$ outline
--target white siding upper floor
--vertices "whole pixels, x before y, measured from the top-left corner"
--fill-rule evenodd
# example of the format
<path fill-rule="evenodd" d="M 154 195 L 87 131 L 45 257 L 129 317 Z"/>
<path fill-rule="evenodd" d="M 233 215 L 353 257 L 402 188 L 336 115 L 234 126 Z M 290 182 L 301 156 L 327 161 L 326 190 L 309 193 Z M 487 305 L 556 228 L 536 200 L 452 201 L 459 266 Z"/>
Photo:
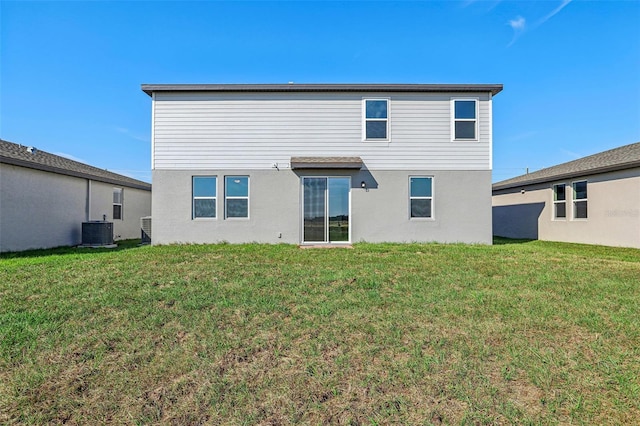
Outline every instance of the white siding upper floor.
<path fill-rule="evenodd" d="M 366 168 L 381 170 L 492 170 L 492 97 L 490 92 L 480 93 L 376 93 L 372 92 L 352 93 L 315 93 L 311 92 L 279 93 L 243 92 L 239 93 L 191 92 L 159 92 L 153 92 L 152 129 L 152 167 L 157 170 L 200 169 L 271 169 L 276 164 L 281 168 L 288 168 L 291 156 L 361 156 Z M 452 99 L 477 99 L 477 140 L 454 141 L 452 135 Z M 363 140 L 363 99 L 388 99 L 388 140 Z"/>

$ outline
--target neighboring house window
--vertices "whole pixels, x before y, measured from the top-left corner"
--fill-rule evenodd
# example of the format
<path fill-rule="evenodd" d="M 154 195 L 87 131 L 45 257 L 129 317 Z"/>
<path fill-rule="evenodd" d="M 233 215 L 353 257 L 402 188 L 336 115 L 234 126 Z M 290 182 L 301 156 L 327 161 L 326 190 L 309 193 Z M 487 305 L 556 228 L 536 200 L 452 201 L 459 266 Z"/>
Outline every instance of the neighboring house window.
<path fill-rule="evenodd" d="M 554 218 L 558 219 L 562 219 L 566 218 L 566 184 L 557 184 L 553 186 L 554 202 Z"/>
<path fill-rule="evenodd" d="M 249 218 L 249 176 L 225 176 L 225 212 L 226 218 Z"/>
<path fill-rule="evenodd" d="M 461 99 L 453 99 L 453 128 L 454 140 L 477 140 L 477 100 Z"/>
<path fill-rule="evenodd" d="M 367 140 L 384 140 L 388 139 L 388 119 L 389 115 L 388 104 L 388 100 L 384 99 L 364 99 L 364 115 L 365 119 L 364 126 L 364 138 Z"/>
<path fill-rule="evenodd" d="M 193 200 L 193 218 L 216 218 L 217 185 L 217 178 L 214 176 L 194 176 L 192 184 Z"/>
<path fill-rule="evenodd" d="M 113 191 L 113 220 L 123 220 L 123 188 L 114 188 Z"/>
<path fill-rule="evenodd" d="M 573 219 L 587 219 L 587 181 L 573 182 Z"/>
<path fill-rule="evenodd" d="M 431 177 L 410 177 L 410 218 L 432 218 L 433 196 L 432 184 L 433 178 Z"/>

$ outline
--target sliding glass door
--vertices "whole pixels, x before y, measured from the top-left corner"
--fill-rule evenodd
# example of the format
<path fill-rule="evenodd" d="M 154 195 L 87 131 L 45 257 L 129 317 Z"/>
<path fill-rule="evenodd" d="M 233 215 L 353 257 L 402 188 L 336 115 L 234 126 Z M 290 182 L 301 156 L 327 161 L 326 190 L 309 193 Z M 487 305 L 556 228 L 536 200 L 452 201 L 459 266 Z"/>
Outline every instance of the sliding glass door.
<path fill-rule="evenodd" d="M 303 243 L 318 243 L 349 242 L 350 200 L 350 177 L 303 177 Z"/>

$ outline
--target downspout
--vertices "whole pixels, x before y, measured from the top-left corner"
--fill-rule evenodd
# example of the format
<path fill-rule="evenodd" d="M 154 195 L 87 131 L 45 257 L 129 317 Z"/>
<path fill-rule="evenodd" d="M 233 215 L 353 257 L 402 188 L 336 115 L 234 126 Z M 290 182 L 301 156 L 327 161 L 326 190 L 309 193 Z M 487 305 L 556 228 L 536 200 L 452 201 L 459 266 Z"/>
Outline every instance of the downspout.
<path fill-rule="evenodd" d="M 86 222 L 90 221 L 91 217 L 91 201 L 92 183 L 91 179 L 87 179 L 87 186 L 86 207 Z"/>

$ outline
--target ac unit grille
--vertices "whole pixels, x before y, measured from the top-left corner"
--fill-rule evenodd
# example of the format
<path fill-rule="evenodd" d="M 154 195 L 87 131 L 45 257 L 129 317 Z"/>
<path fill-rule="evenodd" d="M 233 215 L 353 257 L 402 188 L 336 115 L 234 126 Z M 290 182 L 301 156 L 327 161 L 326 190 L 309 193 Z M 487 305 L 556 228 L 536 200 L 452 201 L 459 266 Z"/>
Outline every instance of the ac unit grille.
<path fill-rule="evenodd" d="M 104 221 L 91 221 L 82 223 L 82 245 L 113 245 L 113 223 Z"/>
<path fill-rule="evenodd" d="M 146 217 L 142 217 L 141 220 L 141 243 L 144 244 L 150 244 L 151 242 L 152 228 L 152 218 L 153 217 L 150 216 Z"/>

